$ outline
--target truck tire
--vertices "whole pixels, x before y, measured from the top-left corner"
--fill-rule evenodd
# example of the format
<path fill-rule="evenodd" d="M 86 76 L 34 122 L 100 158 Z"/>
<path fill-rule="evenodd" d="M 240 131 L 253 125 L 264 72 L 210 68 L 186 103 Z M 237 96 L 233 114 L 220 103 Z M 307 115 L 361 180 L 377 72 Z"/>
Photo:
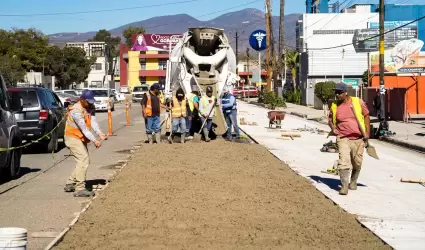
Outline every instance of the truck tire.
<path fill-rule="evenodd" d="M 47 141 L 46 148 L 47 153 L 56 152 L 57 152 L 58 148 L 58 134 L 56 130 L 55 130 L 51 133 L 50 138 L 50 139 L 51 140 Z"/>
<path fill-rule="evenodd" d="M 10 168 L 9 174 L 11 178 L 11 179 L 15 179 L 19 177 L 21 172 L 21 149 L 18 149 L 10 151 L 9 164 L 9 170 Z M 20 144 L 18 140 L 14 139 L 13 143 L 12 145 L 16 147 L 17 146 L 21 145 Z"/>

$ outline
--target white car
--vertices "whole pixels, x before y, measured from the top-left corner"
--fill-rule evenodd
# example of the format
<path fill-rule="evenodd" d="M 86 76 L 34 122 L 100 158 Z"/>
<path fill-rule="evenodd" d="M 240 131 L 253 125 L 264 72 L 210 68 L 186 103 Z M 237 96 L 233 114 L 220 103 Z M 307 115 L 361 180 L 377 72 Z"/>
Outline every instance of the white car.
<path fill-rule="evenodd" d="M 75 96 L 80 96 L 81 94 L 82 93 L 78 94 L 79 93 L 75 90 L 73 89 L 70 89 L 66 90 L 57 90 L 53 92 L 57 93 L 61 93 L 68 94 Z"/>
<path fill-rule="evenodd" d="M 133 89 L 132 96 L 132 100 L 133 102 L 137 102 L 141 103 L 142 99 L 143 99 L 143 95 L 149 91 L 150 86 L 146 84 L 143 84 L 139 86 L 135 86 Z"/>
<path fill-rule="evenodd" d="M 57 95 L 62 103 L 63 106 L 65 106 L 65 102 L 68 102 L 69 104 L 73 104 L 77 102 L 80 99 L 78 98 L 80 97 L 69 94 L 59 92 L 59 93 L 56 92 Z"/>
<path fill-rule="evenodd" d="M 119 92 L 125 94 L 129 94 L 130 92 L 130 91 L 129 87 L 125 86 L 121 87 L 120 86 Z"/>
<path fill-rule="evenodd" d="M 95 107 L 96 111 L 107 111 L 108 107 L 108 100 L 110 103 L 111 107 L 111 111 L 114 111 L 114 96 L 112 92 L 113 91 L 110 91 L 110 95 L 108 98 L 108 89 L 106 88 L 92 88 L 94 89 L 89 89 L 94 93 L 95 99 Z"/>

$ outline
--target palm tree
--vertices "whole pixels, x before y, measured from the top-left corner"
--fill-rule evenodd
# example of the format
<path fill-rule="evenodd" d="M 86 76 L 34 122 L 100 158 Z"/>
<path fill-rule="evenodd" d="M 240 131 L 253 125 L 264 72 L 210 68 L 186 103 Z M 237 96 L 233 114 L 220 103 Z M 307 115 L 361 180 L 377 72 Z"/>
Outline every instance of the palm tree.
<path fill-rule="evenodd" d="M 299 60 L 299 56 L 298 52 L 294 51 L 291 51 L 287 50 L 285 55 L 286 57 L 286 62 L 287 66 L 291 71 L 293 83 L 293 89 L 295 92 L 296 88 L 296 78 L 298 69 L 300 65 Z"/>

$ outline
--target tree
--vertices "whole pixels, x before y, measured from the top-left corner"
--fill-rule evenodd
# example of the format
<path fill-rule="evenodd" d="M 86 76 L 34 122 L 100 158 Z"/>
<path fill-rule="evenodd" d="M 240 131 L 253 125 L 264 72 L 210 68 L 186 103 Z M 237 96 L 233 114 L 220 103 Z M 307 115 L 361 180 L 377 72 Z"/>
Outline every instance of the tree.
<path fill-rule="evenodd" d="M 298 52 L 294 51 L 291 51 L 287 50 L 285 55 L 286 59 L 287 67 L 291 70 L 293 85 L 293 89 L 295 92 L 296 88 L 296 78 L 298 69 L 300 64 L 299 61 L 299 56 Z"/>
<path fill-rule="evenodd" d="M 125 43 L 128 47 L 132 47 L 132 35 L 135 34 L 145 34 L 146 31 L 145 28 L 141 27 L 138 27 L 130 26 L 124 30 L 123 31 L 123 36 L 125 39 Z"/>
<path fill-rule="evenodd" d="M 1 57 L 0 55 L 0 72 L 3 76 L 7 86 L 9 87 L 13 86 L 17 86 L 16 85 L 18 81 L 23 81 L 25 74 L 25 70 L 21 67 L 21 63 L 19 59 L 11 57 L 6 55 L 2 55 Z"/>
<path fill-rule="evenodd" d="M 332 81 L 328 81 L 326 82 L 320 82 L 316 83 L 314 91 L 315 96 L 322 101 L 323 108 L 325 115 L 326 117 L 327 115 L 327 109 L 329 100 L 331 100 L 335 95 L 334 90 L 336 83 Z"/>
<path fill-rule="evenodd" d="M 48 55 L 46 61 L 49 66 L 47 69 L 48 73 L 56 77 L 57 86 L 61 88 L 69 88 L 71 84 L 83 82 L 87 78 L 92 66 L 96 62 L 96 57 L 87 58 L 86 53 L 83 48 L 69 47 L 65 47 L 62 49 L 56 46 L 52 46 L 48 48 Z"/>
<path fill-rule="evenodd" d="M 369 82 L 370 81 L 369 76 L 370 74 L 368 70 L 367 70 L 363 73 L 362 78 L 362 80 L 365 85 L 368 86 L 370 85 Z"/>

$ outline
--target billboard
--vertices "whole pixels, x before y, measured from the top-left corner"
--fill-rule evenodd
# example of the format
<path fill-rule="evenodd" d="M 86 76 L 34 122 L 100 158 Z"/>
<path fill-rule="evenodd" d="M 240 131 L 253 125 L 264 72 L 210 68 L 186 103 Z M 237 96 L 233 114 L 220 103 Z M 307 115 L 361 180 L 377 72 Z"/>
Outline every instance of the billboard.
<path fill-rule="evenodd" d="M 169 51 L 167 50 L 172 49 L 183 36 L 182 34 L 133 34 L 132 37 L 132 42 L 133 46 L 131 48 L 132 51 Z M 170 41 L 171 42 L 171 49 L 170 47 Z"/>
<path fill-rule="evenodd" d="M 385 21 L 385 32 L 403 25 L 407 26 L 385 34 L 384 69 L 386 73 L 392 74 L 415 73 L 425 73 L 425 51 L 422 51 L 424 47 L 424 42 L 418 39 L 418 31 L 417 22 L 409 24 L 412 21 Z M 357 53 L 369 52 L 370 68 L 371 73 L 379 73 L 379 37 L 375 37 L 379 35 L 379 22 L 370 22 L 367 29 L 361 29 L 355 30 L 353 38 L 353 44 L 354 48 Z M 375 38 L 368 40 L 363 40 L 370 37 Z"/>

